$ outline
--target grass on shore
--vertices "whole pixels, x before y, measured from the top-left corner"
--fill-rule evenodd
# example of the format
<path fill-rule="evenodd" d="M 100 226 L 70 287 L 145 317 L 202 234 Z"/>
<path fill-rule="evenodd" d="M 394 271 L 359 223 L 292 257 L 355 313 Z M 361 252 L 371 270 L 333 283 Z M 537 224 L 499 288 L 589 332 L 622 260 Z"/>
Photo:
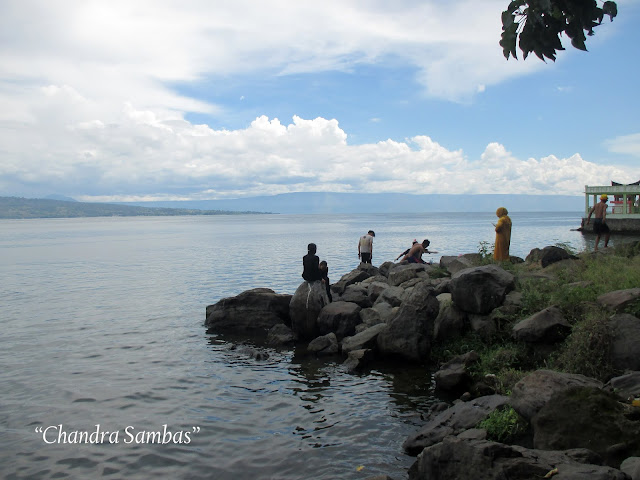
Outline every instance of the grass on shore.
<path fill-rule="evenodd" d="M 580 374 L 606 381 L 619 372 L 615 372 L 608 357 L 610 341 L 608 321 L 612 313 L 595 302 L 598 296 L 613 291 L 638 287 L 640 283 L 640 241 L 603 254 L 579 253 L 577 260 L 559 262 L 543 269 L 537 264 L 507 264 L 506 268 L 517 277 L 516 290 L 522 292 L 522 305 L 516 313 L 498 314 L 498 332 L 488 341 L 471 332 L 441 345 L 435 346 L 432 352 L 432 360 L 437 363 L 445 362 L 455 355 L 461 355 L 473 349 L 479 354 L 480 359 L 470 370 L 475 381 L 491 380 L 498 393 L 509 394 L 517 381 L 530 372 L 542 368 Z M 553 305 L 558 307 L 572 327 L 572 333 L 560 344 L 534 346 L 513 340 L 510 333 L 517 322 Z M 625 308 L 627 313 L 640 317 L 640 300 Z M 490 263 L 485 255 L 483 263 Z"/>

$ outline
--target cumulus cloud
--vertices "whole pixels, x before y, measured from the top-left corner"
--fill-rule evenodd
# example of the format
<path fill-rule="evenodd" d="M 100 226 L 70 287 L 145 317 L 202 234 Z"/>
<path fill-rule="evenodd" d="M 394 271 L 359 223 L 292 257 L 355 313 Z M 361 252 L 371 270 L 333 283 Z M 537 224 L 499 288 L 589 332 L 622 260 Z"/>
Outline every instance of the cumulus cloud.
<path fill-rule="evenodd" d="M 217 198 L 302 191 L 450 193 L 579 193 L 583 184 L 605 182 L 614 176 L 624 182 L 630 170 L 596 166 L 575 155 L 569 158 L 516 159 L 500 144 L 489 144 L 480 158 L 470 159 L 460 150 L 449 151 L 427 135 L 358 145 L 350 144 L 337 119 L 293 117 L 292 121 L 259 116 L 243 129 L 226 130 L 188 121 L 189 114 L 204 114 L 222 120 L 229 112 L 208 100 L 194 98 L 176 86 L 208 78 L 212 85 L 241 74 L 269 75 L 353 69 L 360 65 L 380 65 L 390 61 L 414 71 L 426 95 L 462 103 L 501 81 L 542 67 L 542 62 L 505 62 L 497 43 L 504 0 L 486 0 L 480 9 L 474 1 L 399 0 L 390 14 L 389 2 L 346 2 L 338 0 L 295 2 L 290 0 L 211 2 L 200 0 L 113 0 L 59 1 L 29 0 L 0 3 L 0 190 L 6 194 L 38 195 L 59 192 L 81 199 Z M 611 148 L 620 148 L 626 141 L 617 139 Z"/>
<path fill-rule="evenodd" d="M 30 92 L 40 105 L 25 129 L 0 130 L 5 160 L 0 165 L 0 188 L 44 193 L 61 192 L 82 200 L 202 199 L 260 195 L 302 191 L 438 193 L 537 193 L 580 194 L 584 184 L 607 183 L 612 177 L 624 181 L 640 175 L 639 171 L 589 163 L 576 154 L 569 158 L 517 159 L 502 144 L 490 143 L 479 159 L 468 159 L 462 150 L 450 151 L 425 134 L 400 141 L 389 140 L 353 146 L 336 119 L 294 117 L 288 124 L 262 115 L 244 129 L 229 130 L 194 124 L 175 114 L 139 109 L 129 103 L 122 104 L 116 113 L 97 119 L 91 115 L 94 101 L 85 98 L 72 88 L 51 86 Z"/>

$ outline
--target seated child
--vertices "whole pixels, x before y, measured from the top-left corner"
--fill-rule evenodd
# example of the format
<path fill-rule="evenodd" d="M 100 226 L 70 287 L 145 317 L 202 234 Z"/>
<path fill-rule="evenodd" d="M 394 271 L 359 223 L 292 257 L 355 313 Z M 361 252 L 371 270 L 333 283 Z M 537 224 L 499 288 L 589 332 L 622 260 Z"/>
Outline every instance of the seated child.
<path fill-rule="evenodd" d="M 332 302 L 332 297 L 330 287 L 330 282 L 328 276 L 328 266 L 326 261 L 323 261 L 319 263 L 319 269 L 322 276 L 322 281 L 325 285 L 326 290 L 328 298 L 329 298 L 329 302 Z"/>

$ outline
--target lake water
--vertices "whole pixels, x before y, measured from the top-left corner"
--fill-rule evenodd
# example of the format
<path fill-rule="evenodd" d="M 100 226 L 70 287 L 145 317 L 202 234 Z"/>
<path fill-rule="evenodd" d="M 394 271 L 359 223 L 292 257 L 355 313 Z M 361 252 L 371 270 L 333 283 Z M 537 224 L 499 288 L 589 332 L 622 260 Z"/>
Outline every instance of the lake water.
<path fill-rule="evenodd" d="M 328 261 L 332 282 L 357 266 L 357 239 L 369 229 L 376 230 L 373 264 L 393 259 L 416 239 L 430 238 L 434 262 L 441 256 L 477 252 L 480 242 L 493 243 L 493 214 L 459 214 L 405 215 L 266 215 L 0 220 L 0 290 L 2 321 L 0 359 L 0 473 L 3 478 L 104 478 L 277 479 L 359 479 L 384 473 L 400 479 L 414 460 L 402 453 L 401 442 L 422 424 L 420 417 L 434 401 L 431 377 L 426 368 L 388 365 L 359 376 L 345 373 L 339 362 L 299 358 L 291 350 L 269 350 L 269 360 L 255 361 L 221 338 L 207 334 L 203 326 L 206 305 L 254 287 L 268 287 L 280 293 L 293 293 L 301 281 L 301 260 L 309 242 L 316 242 L 320 258 Z M 579 227 L 580 213 L 513 214 L 512 255 L 525 257 L 531 249 L 561 242 L 582 250 L 594 241 L 570 229 Z"/>

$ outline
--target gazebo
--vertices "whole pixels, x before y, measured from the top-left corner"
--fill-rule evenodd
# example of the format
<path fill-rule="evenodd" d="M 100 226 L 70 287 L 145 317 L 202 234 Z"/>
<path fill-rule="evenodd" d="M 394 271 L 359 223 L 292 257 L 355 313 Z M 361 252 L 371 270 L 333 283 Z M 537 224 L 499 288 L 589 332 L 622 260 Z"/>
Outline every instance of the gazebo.
<path fill-rule="evenodd" d="M 589 186 L 585 185 L 585 211 L 582 220 L 582 225 L 581 230 L 585 231 L 589 231 L 592 229 L 586 229 L 585 226 L 589 211 L 599 200 L 602 194 L 606 194 L 609 198 L 610 209 L 607 210 L 606 220 L 612 232 L 627 233 L 640 233 L 640 180 L 630 184 L 623 184 L 612 181 L 610 186 Z"/>

